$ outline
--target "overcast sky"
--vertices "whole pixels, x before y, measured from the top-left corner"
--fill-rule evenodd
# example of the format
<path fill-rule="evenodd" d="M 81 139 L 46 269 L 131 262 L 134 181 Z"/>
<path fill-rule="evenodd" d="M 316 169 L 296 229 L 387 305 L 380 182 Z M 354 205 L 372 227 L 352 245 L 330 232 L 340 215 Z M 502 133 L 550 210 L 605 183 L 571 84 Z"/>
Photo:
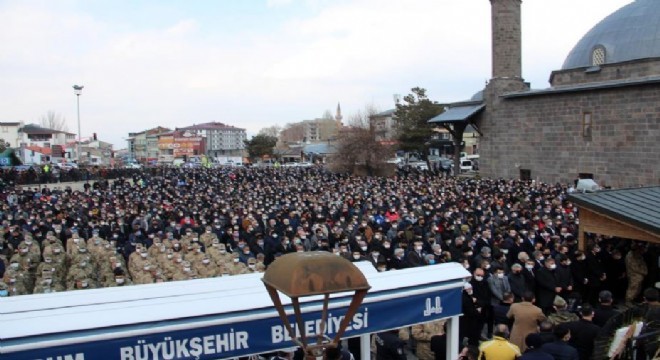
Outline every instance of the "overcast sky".
<path fill-rule="evenodd" d="M 140 0 L 0 0 L 0 122 L 36 122 L 50 110 L 65 116 L 70 132 L 77 133 L 76 99 L 71 85 L 85 85 L 80 101 L 82 137 L 98 132 L 100 139 L 113 143 L 117 149 L 126 147 L 126 134 L 157 126 L 175 127 L 217 121 L 246 129 L 252 135 L 264 127 L 320 117 L 326 109 L 333 112 L 340 101 L 345 119 L 370 103 L 382 111 L 393 107 L 393 94 L 407 95 L 412 87 L 425 87 L 432 100 L 443 102 L 465 100 L 483 87 L 491 72 L 489 0 Z M 550 71 L 560 68 L 571 47 L 598 21 L 633 0 L 523 0 L 523 76 L 535 88 L 547 88 Z"/>

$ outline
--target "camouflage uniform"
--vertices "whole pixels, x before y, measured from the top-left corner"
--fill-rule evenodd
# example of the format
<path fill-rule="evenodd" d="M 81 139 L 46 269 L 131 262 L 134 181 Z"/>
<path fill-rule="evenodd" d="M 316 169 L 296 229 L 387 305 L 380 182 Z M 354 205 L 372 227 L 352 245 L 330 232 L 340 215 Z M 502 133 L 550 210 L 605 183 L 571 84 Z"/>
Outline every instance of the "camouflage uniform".
<path fill-rule="evenodd" d="M 95 284 L 89 279 L 83 278 L 79 280 L 78 280 L 74 283 L 72 287 L 67 288 L 67 290 L 83 290 L 96 288 Z"/>
<path fill-rule="evenodd" d="M 567 310 L 563 310 L 559 309 L 561 310 L 557 310 L 557 312 L 553 313 L 548 316 L 548 321 L 549 321 L 555 326 L 562 323 L 566 323 L 579 320 L 579 317 L 575 314 Z"/>
<path fill-rule="evenodd" d="M 31 236 L 27 236 L 20 244 L 19 242 L 19 249 L 21 245 L 25 245 L 28 248 L 28 252 L 31 257 L 31 258 L 35 259 L 36 257 L 37 262 L 39 261 L 41 254 L 41 248 L 38 242 L 34 241 Z"/>
<path fill-rule="evenodd" d="M 231 275 L 236 275 L 249 273 L 249 271 L 246 265 L 240 261 L 238 252 L 234 252 L 236 253 L 232 253 L 232 262 L 226 265 Z"/>
<path fill-rule="evenodd" d="M 218 276 L 219 272 L 219 269 L 217 265 L 211 261 L 209 257 L 205 257 L 199 262 L 193 264 L 194 270 L 198 273 L 200 278 L 209 278 Z"/>
<path fill-rule="evenodd" d="M 133 285 L 132 281 L 124 271 L 123 269 L 116 269 L 112 275 L 106 279 L 103 285 L 105 287 L 115 287 L 128 286 Z"/>
<path fill-rule="evenodd" d="M 212 232 L 212 228 L 209 226 L 207 226 L 204 233 L 200 236 L 200 240 L 202 243 L 207 249 L 212 246 L 213 241 L 217 239 L 218 239 L 216 234 Z"/>
<path fill-rule="evenodd" d="M 136 274 L 139 273 L 146 263 L 150 263 L 150 259 L 148 257 L 148 253 L 146 249 L 142 248 L 138 253 L 137 248 L 134 253 L 129 256 L 128 267 L 128 271 L 131 277 L 135 281 L 136 279 Z"/>
<path fill-rule="evenodd" d="M 25 286 L 22 278 L 23 276 L 19 270 L 13 269 L 8 269 L 5 273 L 4 281 L 7 285 L 7 289 L 10 296 L 14 296 L 30 294 Z"/>
<path fill-rule="evenodd" d="M 411 330 L 412 337 L 416 340 L 417 347 L 416 348 L 416 356 L 421 360 L 435 360 L 435 356 L 433 351 L 431 351 L 431 337 L 438 335 L 444 335 L 445 333 L 444 327 L 445 321 L 441 320 L 413 326 Z"/>
<path fill-rule="evenodd" d="M 204 252 L 202 250 L 202 245 L 199 242 L 193 243 L 193 251 L 190 253 L 186 255 L 186 260 L 190 261 L 192 263 L 196 263 L 201 262 L 202 259 L 206 256 Z"/>
<path fill-rule="evenodd" d="M 78 248 L 82 243 L 84 247 L 84 242 L 79 236 L 77 233 L 73 233 L 71 238 L 67 239 L 66 246 L 66 250 L 69 255 L 76 253 Z"/>
<path fill-rule="evenodd" d="M 154 282 L 154 277 L 152 273 L 153 270 L 150 263 L 146 262 L 143 266 L 143 268 L 136 272 L 132 276 L 133 282 L 136 284 L 149 284 Z"/>
<path fill-rule="evenodd" d="M 198 275 L 194 269 L 192 269 L 190 262 L 186 261 L 183 261 L 181 267 L 176 269 L 178 270 L 174 273 L 172 280 L 176 281 L 193 279 L 198 277 Z"/>
<path fill-rule="evenodd" d="M 648 273 L 647 265 L 641 253 L 636 249 L 629 251 L 625 258 L 626 272 L 628 279 L 628 286 L 625 297 L 627 302 L 631 302 L 635 300 L 639 294 L 645 277 Z"/>
<path fill-rule="evenodd" d="M 71 267 L 67 275 L 67 290 L 75 289 L 78 283 L 85 280 L 89 286 L 92 286 L 91 282 L 93 274 L 93 269 L 92 265 L 87 262 L 84 258 L 81 262 L 73 262 Z"/>
<path fill-rule="evenodd" d="M 247 263 L 248 273 L 254 273 L 261 272 L 257 270 L 257 259 L 252 257 L 248 259 Z"/>

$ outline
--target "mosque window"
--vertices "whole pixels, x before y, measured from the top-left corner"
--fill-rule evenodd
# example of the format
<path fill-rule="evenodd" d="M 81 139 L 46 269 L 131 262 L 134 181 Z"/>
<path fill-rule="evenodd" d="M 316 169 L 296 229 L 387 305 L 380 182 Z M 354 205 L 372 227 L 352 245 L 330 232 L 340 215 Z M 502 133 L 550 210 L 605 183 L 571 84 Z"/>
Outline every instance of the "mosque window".
<path fill-rule="evenodd" d="M 585 139 L 590 140 L 591 140 L 592 134 L 592 114 L 589 112 L 585 112 L 584 114 L 583 112 L 582 131 L 582 135 Z"/>
<path fill-rule="evenodd" d="M 606 60 L 606 52 L 604 47 L 600 45 L 599 44 L 592 52 L 592 66 L 598 66 L 604 64 Z"/>

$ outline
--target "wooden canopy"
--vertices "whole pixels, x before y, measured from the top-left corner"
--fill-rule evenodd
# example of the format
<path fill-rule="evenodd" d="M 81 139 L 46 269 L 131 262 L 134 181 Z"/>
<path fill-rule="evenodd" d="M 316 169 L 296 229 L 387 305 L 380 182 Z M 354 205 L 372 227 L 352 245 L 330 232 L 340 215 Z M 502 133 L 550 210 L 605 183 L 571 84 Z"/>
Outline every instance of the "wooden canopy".
<path fill-rule="evenodd" d="M 660 244 L 660 186 L 640 188 L 612 190 L 606 190 L 589 193 L 573 193 L 568 196 L 568 200 L 576 204 L 579 208 L 579 219 L 580 219 L 578 240 L 581 251 L 585 249 L 584 232 L 614 236 Z"/>

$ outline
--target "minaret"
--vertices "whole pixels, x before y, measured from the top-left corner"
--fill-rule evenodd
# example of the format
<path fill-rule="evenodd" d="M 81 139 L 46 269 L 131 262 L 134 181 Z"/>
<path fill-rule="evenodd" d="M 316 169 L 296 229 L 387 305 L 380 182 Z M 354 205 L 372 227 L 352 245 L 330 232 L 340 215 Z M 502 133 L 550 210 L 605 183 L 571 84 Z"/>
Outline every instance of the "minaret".
<path fill-rule="evenodd" d="M 522 0 L 490 0 L 491 5 L 492 37 L 492 77 L 488 85 L 490 95 L 498 96 L 506 92 L 519 91 L 524 90 L 527 86 L 522 78 L 522 69 L 521 20 L 521 6 Z"/>
<path fill-rule="evenodd" d="M 490 0 L 491 4 L 492 40 L 492 78 L 521 79 L 521 57 L 522 53 L 521 38 L 521 0 Z"/>
<path fill-rule="evenodd" d="M 341 113 L 340 103 L 338 103 L 335 118 L 337 125 L 338 128 L 340 128 L 344 125 L 342 125 L 342 121 L 343 117 Z"/>

